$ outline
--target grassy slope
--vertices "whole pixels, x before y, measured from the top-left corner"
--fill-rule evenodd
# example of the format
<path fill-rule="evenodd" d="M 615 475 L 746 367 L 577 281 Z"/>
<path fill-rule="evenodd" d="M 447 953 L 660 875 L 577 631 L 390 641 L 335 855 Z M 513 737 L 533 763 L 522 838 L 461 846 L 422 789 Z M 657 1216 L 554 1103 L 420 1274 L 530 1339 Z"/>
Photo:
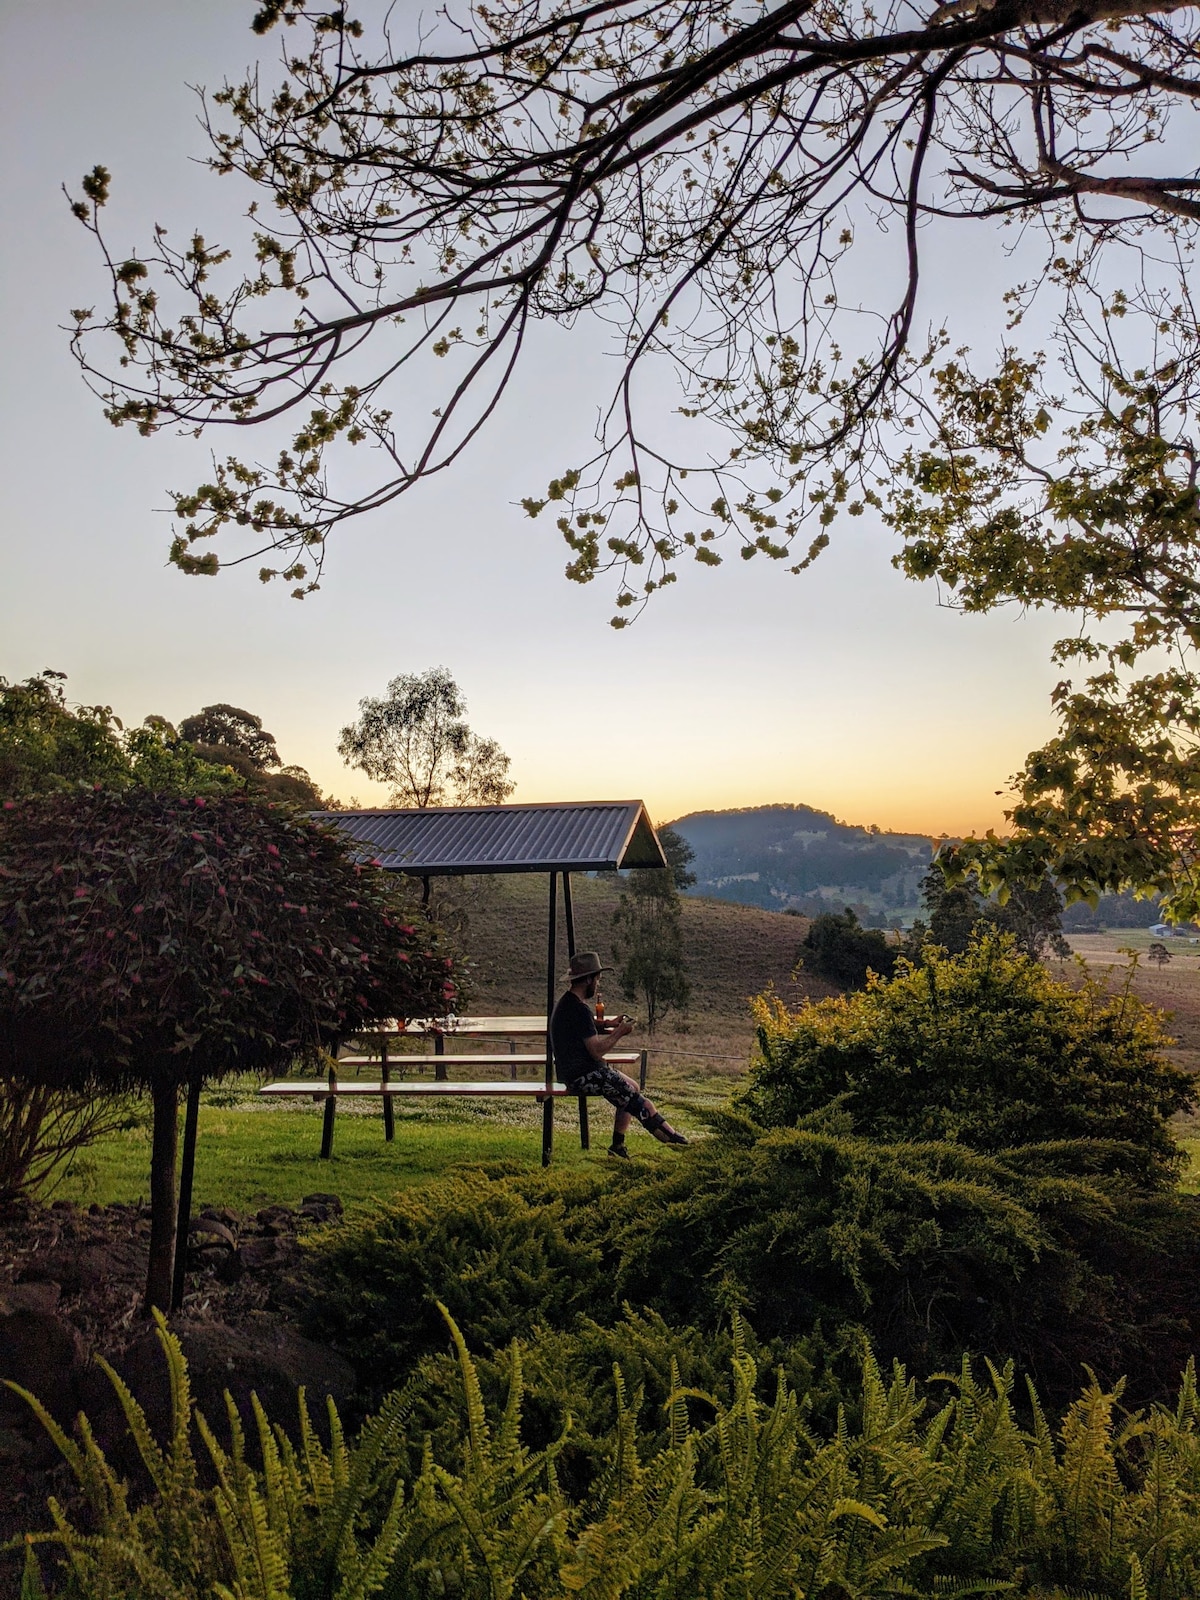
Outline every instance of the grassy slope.
<path fill-rule="evenodd" d="M 196 1202 L 253 1209 L 271 1200 L 292 1202 L 315 1190 L 331 1190 L 353 1205 L 434 1176 L 456 1162 L 515 1160 L 535 1165 L 540 1158 L 540 1113 L 535 1106 L 488 1102 L 396 1103 L 396 1142 L 385 1146 L 377 1109 L 339 1109 L 334 1157 L 328 1164 L 319 1161 L 320 1108 L 309 1103 L 265 1106 L 250 1092 L 217 1091 L 205 1097 L 197 1159 Z M 687 1108 L 721 1100 L 748 1060 L 752 1039 L 746 999 L 771 984 L 793 1004 L 807 994 L 829 992 L 816 980 L 792 982 L 791 971 L 804 921 L 732 903 L 699 899 L 683 903 L 684 933 L 695 998 L 687 1019 L 668 1019 L 651 1043 L 650 1090 L 684 1128 L 696 1125 Z M 485 880 L 471 888 L 463 946 L 476 967 L 473 1009 L 478 1014 L 537 1013 L 545 1004 L 547 884 L 544 878 L 514 876 Z M 55 1193 L 82 1202 L 132 1201 L 146 1195 L 149 1166 L 149 1131 L 140 1127 L 89 1150 Z M 611 958 L 611 923 L 620 887 L 613 883 L 581 878 L 573 883 L 579 948 L 598 948 L 606 961 Z M 609 1126 L 607 1108 L 592 1109 L 593 1153 L 585 1158 L 579 1150 L 574 1107 L 556 1107 L 556 1160 L 602 1159 Z M 642 1159 L 663 1159 L 663 1149 L 635 1131 L 633 1147 Z M 623 1004 L 615 977 L 608 982 L 612 1009 Z M 565 931 L 558 960 L 560 973 L 566 965 Z"/>

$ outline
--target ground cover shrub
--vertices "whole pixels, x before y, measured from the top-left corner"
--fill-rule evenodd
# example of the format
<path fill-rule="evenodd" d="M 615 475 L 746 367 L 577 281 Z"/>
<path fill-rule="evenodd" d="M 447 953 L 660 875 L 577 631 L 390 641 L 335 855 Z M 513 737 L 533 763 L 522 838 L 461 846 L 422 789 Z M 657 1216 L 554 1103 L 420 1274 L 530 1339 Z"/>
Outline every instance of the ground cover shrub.
<path fill-rule="evenodd" d="M 591 1597 L 595 1600 L 858 1600 L 1013 1593 L 1050 1600 L 1088 1593 L 1109 1600 L 1192 1600 L 1200 1583 L 1200 1407 L 1190 1366 L 1173 1407 L 1121 1415 L 1119 1392 L 1090 1381 L 1055 1429 L 1032 1396 L 1033 1427 L 1022 1429 L 1014 1407 L 1011 1367 L 980 1381 L 966 1360 L 927 1397 L 899 1366 L 886 1375 L 865 1351 L 853 1399 L 857 1421 L 814 1428 L 806 1395 L 780 1374 L 769 1399 L 741 1329 L 734 1325 L 726 1399 L 688 1392 L 673 1373 L 660 1436 L 646 1437 L 619 1366 L 611 1380 L 616 1423 L 613 1445 L 584 1502 L 572 1503 L 559 1482 L 558 1465 L 567 1434 L 538 1450 L 524 1440 L 522 1349 L 514 1347 L 504 1406 L 489 1408 L 462 1335 L 453 1327 L 463 1401 L 450 1438 L 415 1447 L 414 1390 L 395 1392 L 351 1442 L 331 1403 L 329 1449 L 318 1440 L 303 1394 L 299 1447 L 254 1404 L 262 1470 L 248 1461 L 244 1424 L 229 1401 L 232 1445 L 226 1453 L 192 1403 L 182 1351 L 159 1320 L 171 1381 L 173 1421 L 168 1439 L 155 1441 L 137 1404 L 110 1371 L 153 1489 L 140 1503 L 106 1461 L 82 1417 L 72 1438 L 37 1408 L 76 1477 L 90 1519 L 86 1532 L 51 1499 L 52 1531 L 27 1534 L 22 1600 L 42 1600 L 50 1588 L 65 1600 L 335 1600 L 377 1593 L 387 1600 Z"/>
<path fill-rule="evenodd" d="M 1040 1145 L 992 1157 L 951 1142 L 886 1144 L 861 1137 L 834 1111 L 793 1129 L 766 1129 L 737 1114 L 716 1118 L 712 1136 L 669 1163 L 608 1173 L 515 1173 L 502 1167 L 460 1173 L 346 1223 L 314 1243 L 306 1312 L 309 1331 L 342 1349 L 371 1386 L 394 1386 L 438 1346 L 437 1298 L 448 1295 L 477 1349 L 493 1355 L 513 1338 L 578 1332 L 583 1320 L 614 1330 L 627 1307 L 660 1314 L 673 1331 L 694 1326 L 711 1338 L 733 1309 L 746 1313 L 775 1353 L 797 1345 L 814 1373 L 839 1369 L 865 1332 L 883 1353 L 928 1371 L 956 1359 L 963 1349 L 1018 1361 L 1058 1403 L 1074 1390 L 1083 1361 L 1111 1380 L 1128 1371 L 1138 1396 L 1159 1396 L 1169 1388 L 1200 1332 L 1200 1201 L 1173 1193 L 1140 1190 L 1112 1168 L 1111 1150 L 1094 1142 Z M 577 1376 L 585 1394 L 606 1376 L 607 1357 Z M 557 1390 L 538 1379 L 537 1405 L 553 1412 Z"/>
<path fill-rule="evenodd" d="M 794 1013 L 769 995 L 755 1002 L 759 1054 L 740 1104 L 761 1124 L 787 1128 L 836 1099 L 852 1116 L 856 1132 L 885 1141 L 952 1140 L 988 1153 L 1049 1141 L 1098 1140 L 1110 1145 L 1114 1166 L 1142 1185 L 1173 1185 L 1181 1157 L 1167 1119 L 1196 1104 L 1192 1079 L 1163 1056 L 1169 1040 L 1162 1017 L 1127 990 L 1111 996 L 1089 978 L 1077 987 L 1056 979 L 1006 937 L 987 933 L 957 957 L 929 949 L 919 969 L 903 961 L 894 980 L 872 982 L 865 992 L 806 1005 Z"/>
<path fill-rule="evenodd" d="M 862 1328 L 881 1351 L 926 1371 L 952 1361 L 961 1349 L 1017 1360 L 1058 1401 L 1073 1390 L 1083 1361 L 1113 1380 L 1128 1370 L 1140 1395 L 1163 1393 L 1194 1347 L 1200 1323 L 1194 1275 L 1200 1264 L 1200 1207 L 1189 1197 L 1141 1191 L 1108 1170 L 1112 1156 L 1101 1146 L 1050 1144 L 992 1157 L 949 1142 L 887 1144 L 857 1136 L 836 1114 L 822 1113 L 793 1129 L 766 1129 L 735 1115 L 717 1119 L 713 1137 L 680 1160 L 612 1190 L 601 1210 L 607 1245 L 614 1255 L 613 1298 L 653 1306 L 672 1322 L 713 1321 L 734 1308 L 746 1312 L 764 1338 L 787 1341 L 817 1335 L 835 1353 Z"/>
<path fill-rule="evenodd" d="M 312 1242 L 308 1290 L 302 1303 L 308 1332 L 347 1351 L 368 1389 L 379 1393 L 404 1381 L 421 1358 L 444 1348 L 444 1324 L 438 1305 L 444 1303 L 473 1348 L 494 1352 L 538 1326 L 568 1328 L 578 1315 L 611 1306 L 601 1246 L 581 1222 L 591 1214 L 607 1181 L 603 1172 L 550 1170 L 543 1174 L 497 1164 L 487 1169 L 467 1170 L 399 1194 L 395 1199 L 323 1232 Z"/>
<path fill-rule="evenodd" d="M 344 1227 L 317 1246 L 309 1323 L 381 1387 L 399 1382 L 438 1346 L 435 1301 L 444 1298 L 487 1360 L 514 1337 L 577 1335 L 584 1324 L 612 1332 L 627 1313 L 656 1313 L 672 1332 L 696 1327 L 711 1337 L 734 1309 L 749 1316 L 774 1353 L 799 1350 L 813 1373 L 838 1372 L 863 1333 L 883 1355 L 928 1371 L 969 1351 L 1018 1362 L 1057 1404 L 1073 1393 L 1083 1361 L 1110 1383 L 1125 1372 L 1140 1399 L 1165 1394 L 1200 1335 L 1200 1202 L 1175 1190 L 1179 1156 L 1165 1119 L 1192 1099 L 1189 1081 L 1162 1058 L 1162 1022 L 1130 997 L 1064 986 L 1002 939 L 991 938 L 855 996 L 790 1012 L 768 1001 L 760 1009 L 764 1056 L 736 1109 L 710 1118 L 712 1135 L 667 1163 L 571 1174 L 479 1169 L 427 1187 Z M 535 1374 L 533 1403 L 539 1415 L 585 1414 L 589 1452 L 612 1424 L 591 1403 L 608 1359 L 593 1336 L 595 1360 Z"/>

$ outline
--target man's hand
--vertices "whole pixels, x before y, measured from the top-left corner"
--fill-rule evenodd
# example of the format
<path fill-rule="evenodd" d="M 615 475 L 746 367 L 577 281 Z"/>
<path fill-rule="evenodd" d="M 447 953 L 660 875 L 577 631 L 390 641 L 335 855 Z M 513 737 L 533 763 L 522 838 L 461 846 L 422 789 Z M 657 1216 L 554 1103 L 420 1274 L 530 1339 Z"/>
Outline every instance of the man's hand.
<path fill-rule="evenodd" d="M 597 1033 L 585 1041 L 586 1048 L 593 1059 L 602 1060 L 605 1054 L 620 1040 L 633 1031 L 634 1025 L 632 1020 L 623 1015 L 606 1020 Z"/>

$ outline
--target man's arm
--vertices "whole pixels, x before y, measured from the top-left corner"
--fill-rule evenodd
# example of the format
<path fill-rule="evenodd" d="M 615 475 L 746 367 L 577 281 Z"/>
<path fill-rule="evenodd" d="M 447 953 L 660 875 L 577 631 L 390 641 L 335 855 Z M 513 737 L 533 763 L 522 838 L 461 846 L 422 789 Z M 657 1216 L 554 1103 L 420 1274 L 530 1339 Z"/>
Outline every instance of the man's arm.
<path fill-rule="evenodd" d="M 601 1060 L 613 1048 L 615 1044 L 633 1031 L 633 1023 L 623 1019 L 614 1023 L 610 1030 L 588 1037 L 584 1042 L 589 1054 L 596 1060 Z"/>

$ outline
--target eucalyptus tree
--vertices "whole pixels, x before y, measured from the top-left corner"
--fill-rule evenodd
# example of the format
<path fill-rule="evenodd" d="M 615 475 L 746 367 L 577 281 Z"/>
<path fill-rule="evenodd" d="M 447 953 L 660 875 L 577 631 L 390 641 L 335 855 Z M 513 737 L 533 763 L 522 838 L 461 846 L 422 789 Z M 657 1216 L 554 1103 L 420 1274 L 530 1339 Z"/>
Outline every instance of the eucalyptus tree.
<path fill-rule="evenodd" d="M 360 701 L 358 719 L 341 730 L 338 749 L 346 762 L 363 770 L 371 779 L 391 785 L 393 805 L 423 809 L 445 805 L 500 804 L 513 792 L 516 784 L 507 776 L 511 761 L 495 739 L 477 736 L 466 722 L 467 705 L 459 687 L 446 667 L 436 667 L 419 674 L 400 674 L 389 682 L 385 697 L 367 697 Z"/>

